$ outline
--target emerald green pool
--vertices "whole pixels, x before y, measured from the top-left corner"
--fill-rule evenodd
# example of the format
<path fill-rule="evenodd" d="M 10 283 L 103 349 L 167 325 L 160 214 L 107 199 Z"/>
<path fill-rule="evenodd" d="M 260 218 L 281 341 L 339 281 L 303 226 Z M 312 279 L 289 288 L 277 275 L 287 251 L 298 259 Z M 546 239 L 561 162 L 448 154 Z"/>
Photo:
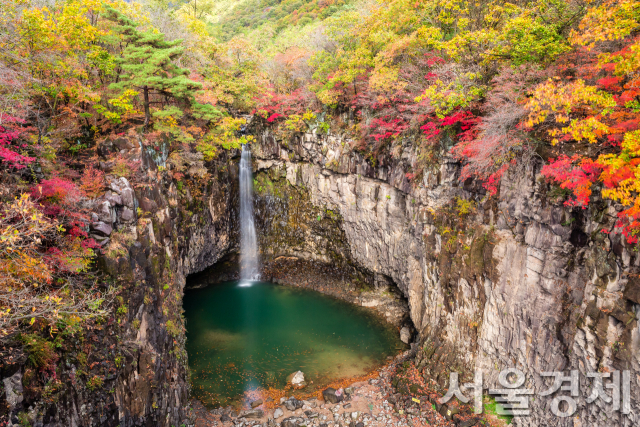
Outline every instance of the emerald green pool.
<path fill-rule="evenodd" d="M 201 289 L 186 291 L 184 305 L 187 322 L 187 346 L 194 395 L 208 406 L 238 404 L 246 391 L 268 387 L 281 388 L 285 386 L 287 376 L 298 370 L 303 371 L 309 387 L 318 388 L 336 379 L 364 374 L 384 363 L 387 356 L 397 354 L 403 346 L 395 329 L 364 309 L 310 290 L 280 286 L 263 282 L 230 282 Z"/>

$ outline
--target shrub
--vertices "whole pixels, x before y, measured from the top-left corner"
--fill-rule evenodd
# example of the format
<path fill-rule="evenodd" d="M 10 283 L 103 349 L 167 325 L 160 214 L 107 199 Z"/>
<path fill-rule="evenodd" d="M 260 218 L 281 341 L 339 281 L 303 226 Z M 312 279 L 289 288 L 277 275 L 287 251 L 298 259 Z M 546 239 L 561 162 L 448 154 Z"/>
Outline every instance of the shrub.
<path fill-rule="evenodd" d="M 80 188 L 84 191 L 87 196 L 94 198 L 100 195 L 104 192 L 105 181 L 104 180 L 104 172 L 91 166 L 85 169 L 81 178 L 81 183 Z"/>
<path fill-rule="evenodd" d="M 31 189 L 31 196 L 36 200 L 44 202 L 48 204 L 59 204 L 65 206 L 71 205 L 79 201 L 85 194 L 71 181 L 59 177 L 55 177 L 48 180 L 43 180 Z"/>
<path fill-rule="evenodd" d="M 101 388 L 103 385 L 104 381 L 102 377 L 95 375 L 87 381 L 87 386 L 91 391 L 95 391 L 97 389 Z"/>
<path fill-rule="evenodd" d="M 58 356 L 53 348 L 53 344 L 40 336 L 36 334 L 22 334 L 21 339 L 24 346 L 24 349 L 27 354 L 27 361 L 33 366 L 40 369 L 50 367 L 58 360 Z"/>
<path fill-rule="evenodd" d="M 115 160 L 115 164 L 112 171 L 116 176 L 128 178 L 139 169 L 139 162 L 127 159 L 124 155 L 118 154 Z"/>
<path fill-rule="evenodd" d="M 83 319 L 106 314 L 107 305 L 113 290 L 97 291 L 97 285 L 85 285 L 94 281 L 84 273 L 95 255 L 85 239 L 71 234 L 66 234 L 62 222 L 56 217 L 51 218 L 45 215 L 28 194 L 24 194 L 9 204 L 0 203 L 0 341 L 18 331 L 25 322 L 33 324 L 37 318 L 47 324 L 57 323 L 63 316 L 73 316 Z M 55 192 L 43 194 L 58 194 Z"/>

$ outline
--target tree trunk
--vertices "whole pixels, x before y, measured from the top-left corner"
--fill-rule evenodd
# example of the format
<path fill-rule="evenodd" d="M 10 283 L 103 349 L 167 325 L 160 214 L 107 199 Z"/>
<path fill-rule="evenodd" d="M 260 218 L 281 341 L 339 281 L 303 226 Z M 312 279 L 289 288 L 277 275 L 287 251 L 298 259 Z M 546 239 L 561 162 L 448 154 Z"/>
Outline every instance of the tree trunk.
<path fill-rule="evenodd" d="M 144 102 L 145 118 L 144 125 L 145 129 L 147 128 L 150 121 L 150 109 L 149 94 L 149 90 L 148 86 L 144 86 L 143 90 L 144 96 Z"/>

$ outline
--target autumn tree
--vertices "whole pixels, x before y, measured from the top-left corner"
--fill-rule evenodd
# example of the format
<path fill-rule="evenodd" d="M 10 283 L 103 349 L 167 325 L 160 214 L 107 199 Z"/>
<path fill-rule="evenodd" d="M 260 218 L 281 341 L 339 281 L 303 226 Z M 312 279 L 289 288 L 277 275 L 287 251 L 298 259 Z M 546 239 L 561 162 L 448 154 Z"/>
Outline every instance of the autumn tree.
<path fill-rule="evenodd" d="M 138 30 L 136 23 L 119 11 L 111 7 L 107 6 L 105 10 L 105 16 L 116 24 L 114 31 L 121 36 L 124 47 L 121 57 L 117 58 L 117 63 L 121 70 L 119 81 L 111 84 L 110 88 L 122 90 L 134 89 L 142 92 L 145 117 L 144 126 L 148 126 L 151 119 L 151 103 L 166 105 L 170 98 L 188 103 L 192 101 L 197 90 L 201 89 L 202 85 L 188 78 L 189 70 L 178 67 L 175 62 L 182 54 L 184 49 L 181 45 L 181 40 L 166 41 L 164 35 L 150 30 L 144 31 Z M 154 114 L 161 117 L 168 114 L 182 115 L 174 108 L 170 107 Z M 158 95 L 152 100 L 152 94 Z"/>

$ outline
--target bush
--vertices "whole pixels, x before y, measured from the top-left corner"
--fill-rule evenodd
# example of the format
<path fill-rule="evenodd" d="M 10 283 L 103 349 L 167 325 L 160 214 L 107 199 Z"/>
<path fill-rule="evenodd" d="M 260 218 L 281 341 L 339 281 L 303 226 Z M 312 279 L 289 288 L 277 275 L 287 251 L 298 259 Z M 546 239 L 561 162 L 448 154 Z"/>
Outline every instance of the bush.
<path fill-rule="evenodd" d="M 58 360 L 58 355 L 54 352 L 53 344 L 40 336 L 35 334 L 22 334 L 21 339 L 24 346 L 24 349 L 27 354 L 27 361 L 33 366 L 40 369 L 50 367 Z"/>
<path fill-rule="evenodd" d="M 99 376 L 94 376 L 88 380 L 86 386 L 92 391 L 94 391 L 102 387 L 104 382 L 103 378 Z"/>

